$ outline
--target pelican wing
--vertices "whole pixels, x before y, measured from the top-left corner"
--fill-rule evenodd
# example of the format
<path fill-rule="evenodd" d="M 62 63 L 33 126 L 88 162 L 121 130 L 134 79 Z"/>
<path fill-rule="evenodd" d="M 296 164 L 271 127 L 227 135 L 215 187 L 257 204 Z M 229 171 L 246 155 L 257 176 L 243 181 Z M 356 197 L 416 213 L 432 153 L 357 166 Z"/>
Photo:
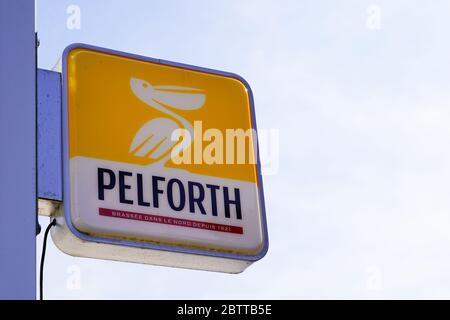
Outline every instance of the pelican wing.
<path fill-rule="evenodd" d="M 153 128 L 148 124 L 144 124 L 139 130 L 136 134 L 129 149 L 129 153 L 133 153 L 140 147 L 148 140 L 153 137 L 154 133 Z"/>
<path fill-rule="evenodd" d="M 153 88 L 154 90 L 152 94 L 155 101 L 176 109 L 183 110 L 188 110 L 197 109 L 203 106 L 205 102 L 206 97 L 202 90 L 197 89 L 193 88 L 172 86 L 154 86 Z"/>
<path fill-rule="evenodd" d="M 139 129 L 134 138 L 129 149 L 129 153 L 139 157 L 149 157 L 153 159 L 157 158 L 169 150 L 176 143 L 170 139 L 173 131 L 179 128 L 178 124 L 174 121 L 168 118 L 154 118 L 146 123 Z"/>

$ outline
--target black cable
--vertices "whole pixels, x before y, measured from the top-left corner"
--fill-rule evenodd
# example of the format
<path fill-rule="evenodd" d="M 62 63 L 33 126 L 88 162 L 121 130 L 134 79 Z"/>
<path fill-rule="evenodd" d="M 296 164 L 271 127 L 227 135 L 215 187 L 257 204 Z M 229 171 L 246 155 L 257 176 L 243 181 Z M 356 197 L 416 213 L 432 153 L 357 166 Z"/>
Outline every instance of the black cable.
<path fill-rule="evenodd" d="M 52 226 L 56 225 L 56 219 L 53 219 L 47 227 L 45 231 L 43 242 L 43 245 L 41 258 L 40 269 L 40 300 L 43 300 L 43 280 L 44 264 L 46 251 L 46 247 L 48 234 Z"/>

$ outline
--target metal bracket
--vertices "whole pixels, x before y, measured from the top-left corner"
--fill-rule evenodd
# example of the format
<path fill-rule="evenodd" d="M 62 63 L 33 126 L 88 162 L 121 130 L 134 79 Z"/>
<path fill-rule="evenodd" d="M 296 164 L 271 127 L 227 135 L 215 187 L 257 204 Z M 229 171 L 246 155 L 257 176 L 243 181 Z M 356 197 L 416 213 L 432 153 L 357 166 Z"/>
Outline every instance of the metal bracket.
<path fill-rule="evenodd" d="M 62 201 L 62 150 L 61 133 L 62 129 L 61 112 L 61 74 L 58 72 L 40 69 L 37 70 L 37 81 L 38 115 L 37 119 L 38 125 L 38 197 L 43 200 Z M 39 201 L 39 212 L 47 212 L 40 205 L 44 201 Z M 53 206 L 50 204 L 45 204 L 46 208 Z"/>
<path fill-rule="evenodd" d="M 62 129 L 61 122 L 61 74 L 58 72 L 40 69 L 37 69 L 37 86 L 38 114 L 37 118 L 38 126 L 38 134 L 37 138 L 38 142 L 37 152 L 38 170 L 38 214 L 42 216 L 50 216 L 55 215 L 62 202 L 62 148 L 61 135 Z"/>

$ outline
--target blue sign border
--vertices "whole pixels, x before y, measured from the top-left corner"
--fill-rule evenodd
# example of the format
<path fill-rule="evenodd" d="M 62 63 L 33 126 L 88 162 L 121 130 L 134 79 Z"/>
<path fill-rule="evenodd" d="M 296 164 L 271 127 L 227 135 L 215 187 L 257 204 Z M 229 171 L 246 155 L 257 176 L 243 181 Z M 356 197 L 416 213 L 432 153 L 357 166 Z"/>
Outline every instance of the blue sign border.
<path fill-rule="evenodd" d="M 71 202 L 70 193 L 70 178 L 69 161 L 68 119 L 67 56 L 73 50 L 79 48 L 83 48 L 91 50 L 155 63 L 170 66 L 193 70 L 233 78 L 243 83 L 248 91 L 251 111 L 252 128 L 257 131 L 252 90 L 247 82 L 241 76 L 231 73 L 205 68 L 137 55 L 94 46 L 81 43 L 75 43 L 66 47 L 63 53 L 62 84 L 62 138 L 63 190 L 64 214 L 67 225 L 70 231 L 77 237 L 86 241 L 139 248 L 159 250 L 174 252 L 240 260 L 249 261 L 256 261 L 264 257 L 268 250 L 268 237 L 267 224 L 264 201 L 264 196 L 261 173 L 259 150 L 257 147 L 257 175 L 259 191 L 260 206 L 262 215 L 261 219 L 263 231 L 264 242 L 260 252 L 255 255 L 243 255 L 214 251 L 200 249 L 186 248 L 175 246 L 154 244 L 143 242 L 92 236 L 82 233 L 76 229 L 71 220 L 70 207 Z"/>

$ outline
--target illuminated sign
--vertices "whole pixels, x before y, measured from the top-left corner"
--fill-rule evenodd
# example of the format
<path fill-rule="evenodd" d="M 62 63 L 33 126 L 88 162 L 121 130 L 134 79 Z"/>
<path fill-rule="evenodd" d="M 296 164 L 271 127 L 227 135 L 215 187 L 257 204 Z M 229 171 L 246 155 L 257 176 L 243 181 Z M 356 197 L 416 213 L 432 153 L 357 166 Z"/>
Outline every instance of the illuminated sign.
<path fill-rule="evenodd" d="M 261 177 L 258 162 L 252 94 L 249 87 L 243 79 L 233 74 L 142 57 L 85 45 L 72 45 L 65 50 L 63 59 L 64 213 L 59 219 L 67 228 L 54 231 L 52 235 L 57 245 L 64 251 L 75 255 L 230 272 L 240 272 L 251 263 L 261 258 L 267 251 L 267 235 Z"/>

